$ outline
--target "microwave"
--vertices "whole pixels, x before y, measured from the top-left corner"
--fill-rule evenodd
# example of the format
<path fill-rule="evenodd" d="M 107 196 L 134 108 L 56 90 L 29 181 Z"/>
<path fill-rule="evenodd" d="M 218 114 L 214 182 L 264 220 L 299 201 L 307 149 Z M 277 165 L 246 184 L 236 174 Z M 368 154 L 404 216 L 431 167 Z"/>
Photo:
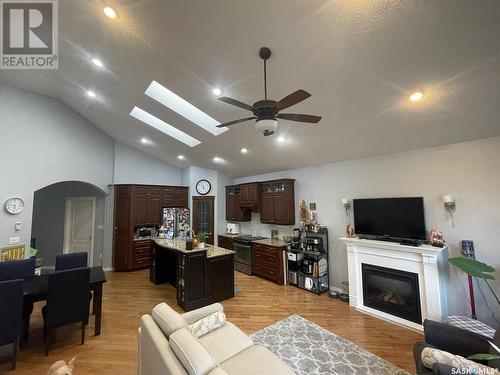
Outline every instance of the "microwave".
<path fill-rule="evenodd" d="M 143 238 L 156 237 L 157 235 L 157 231 L 156 227 L 142 227 L 136 229 L 135 236 L 137 238 Z"/>

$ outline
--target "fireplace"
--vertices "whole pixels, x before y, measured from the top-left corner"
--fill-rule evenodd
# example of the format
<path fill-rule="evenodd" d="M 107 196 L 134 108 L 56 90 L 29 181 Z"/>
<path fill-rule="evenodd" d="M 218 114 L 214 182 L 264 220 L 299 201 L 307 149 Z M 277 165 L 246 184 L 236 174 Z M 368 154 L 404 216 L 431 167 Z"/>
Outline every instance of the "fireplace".
<path fill-rule="evenodd" d="M 382 311 L 422 325 L 422 316 L 421 312 L 418 274 L 409 272 L 362 263 L 363 304 L 368 307 Z"/>

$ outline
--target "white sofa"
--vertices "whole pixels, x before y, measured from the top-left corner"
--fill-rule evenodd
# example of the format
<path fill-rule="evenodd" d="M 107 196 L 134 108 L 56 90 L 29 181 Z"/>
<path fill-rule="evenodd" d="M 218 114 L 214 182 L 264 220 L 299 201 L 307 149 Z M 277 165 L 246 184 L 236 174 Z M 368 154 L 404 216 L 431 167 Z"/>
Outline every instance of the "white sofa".
<path fill-rule="evenodd" d="M 165 303 L 161 303 L 154 308 L 152 314 L 142 316 L 139 331 L 139 375 L 262 375 L 266 374 L 281 375 L 290 375 L 294 373 L 285 363 L 264 347 L 253 343 L 252 339 L 230 322 L 225 320 L 221 326 L 209 332 L 198 338 L 190 331 L 193 324 L 215 313 L 223 312 L 223 306 L 217 303 L 189 312 L 182 314 L 177 313 Z"/>

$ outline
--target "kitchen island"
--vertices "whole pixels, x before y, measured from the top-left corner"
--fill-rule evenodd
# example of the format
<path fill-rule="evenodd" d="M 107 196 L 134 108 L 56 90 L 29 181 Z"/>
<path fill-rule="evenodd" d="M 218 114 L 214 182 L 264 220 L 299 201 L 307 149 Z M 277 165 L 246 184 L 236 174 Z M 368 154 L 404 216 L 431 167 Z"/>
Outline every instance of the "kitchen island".
<path fill-rule="evenodd" d="M 196 248 L 187 251 L 185 241 L 177 239 L 154 238 L 153 242 L 151 278 L 155 283 L 170 282 L 177 290 L 177 302 L 179 306 L 188 311 L 230 298 L 234 297 L 234 251 L 220 247 L 207 244 L 204 249 Z"/>

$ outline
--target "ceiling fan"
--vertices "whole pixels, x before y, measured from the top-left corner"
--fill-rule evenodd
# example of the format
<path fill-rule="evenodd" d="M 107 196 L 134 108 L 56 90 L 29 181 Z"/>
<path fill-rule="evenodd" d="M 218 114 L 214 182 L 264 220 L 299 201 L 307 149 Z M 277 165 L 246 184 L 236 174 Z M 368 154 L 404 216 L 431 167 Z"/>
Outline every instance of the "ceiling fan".
<path fill-rule="evenodd" d="M 251 111 L 253 116 L 224 123 L 216 127 L 225 127 L 251 120 L 256 120 L 255 125 L 256 129 L 263 132 L 264 137 L 274 134 L 278 124 L 278 119 L 309 123 L 318 123 L 322 117 L 312 115 L 288 113 L 280 113 L 281 111 L 298 103 L 312 96 L 304 90 L 300 89 L 292 93 L 279 101 L 267 100 L 267 80 L 266 61 L 271 57 L 271 50 L 266 47 L 262 47 L 259 51 L 259 56 L 264 62 L 264 89 L 265 99 L 256 102 L 251 106 L 234 99 L 227 97 L 219 97 L 218 99 L 226 103 Z"/>

